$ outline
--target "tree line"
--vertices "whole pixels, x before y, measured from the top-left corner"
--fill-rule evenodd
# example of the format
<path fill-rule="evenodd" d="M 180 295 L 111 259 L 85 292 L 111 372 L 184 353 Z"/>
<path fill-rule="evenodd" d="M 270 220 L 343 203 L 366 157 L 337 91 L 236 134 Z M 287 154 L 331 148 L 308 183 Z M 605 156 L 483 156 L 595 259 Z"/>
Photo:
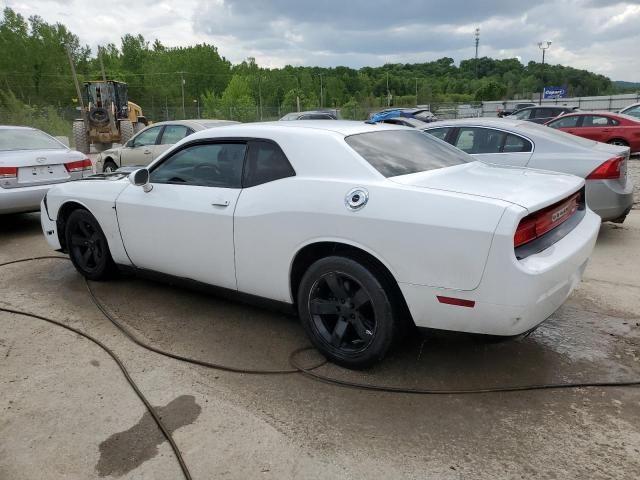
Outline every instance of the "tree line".
<path fill-rule="evenodd" d="M 341 108 L 347 117 L 390 105 L 401 106 L 455 102 L 473 102 L 517 98 L 530 98 L 545 85 L 564 86 L 570 96 L 599 95 L 617 93 L 610 79 L 602 75 L 561 65 L 544 65 L 533 61 L 524 66 L 518 59 L 494 59 L 486 57 L 464 60 L 457 66 L 452 58 L 444 57 L 434 61 L 412 64 L 394 64 L 356 69 L 342 66 L 328 68 L 293 66 L 272 69 L 260 67 L 252 57 L 234 66 L 214 45 L 202 44 L 186 47 L 167 47 L 157 40 L 150 42 L 141 35 L 125 34 L 119 44 L 104 45 L 99 52 L 107 78 L 128 82 L 130 100 L 140 104 L 147 116 L 155 120 L 196 116 L 197 110 L 203 116 L 244 120 L 269 119 L 297 109 Z M 80 81 L 102 79 L 100 58 L 61 23 L 49 24 L 38 16 L 24 17 L 7 6 L 0 17 L 0 94 L 0 104 L 10 96 L 32 108 L 56 107 L 73 109 L 77 101 L 65 48 L 69 46 Z"/>

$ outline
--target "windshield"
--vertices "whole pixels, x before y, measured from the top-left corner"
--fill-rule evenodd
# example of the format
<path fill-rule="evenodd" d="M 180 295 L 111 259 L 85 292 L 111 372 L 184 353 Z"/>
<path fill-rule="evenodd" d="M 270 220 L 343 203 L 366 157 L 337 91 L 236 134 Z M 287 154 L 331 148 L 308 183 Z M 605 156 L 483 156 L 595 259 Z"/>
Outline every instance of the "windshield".
<path fill-rule="evenodd" d="M 58 149 L 66 149 L 67 147 L 57 140 L 41 131 L 33 129 L 13 128 L 3 129 L 0 129 L 0 151 L 23 150 Z"/>
<path fill-rule="evenodd" d="M 347 136 L 345 140 L 352 148 L 385 177 L 390 177 L 409 174 L 457 165 L 473 161 L 471 157 L 441 140 L 420 131 L 412 130 L 383 130 Z"/>

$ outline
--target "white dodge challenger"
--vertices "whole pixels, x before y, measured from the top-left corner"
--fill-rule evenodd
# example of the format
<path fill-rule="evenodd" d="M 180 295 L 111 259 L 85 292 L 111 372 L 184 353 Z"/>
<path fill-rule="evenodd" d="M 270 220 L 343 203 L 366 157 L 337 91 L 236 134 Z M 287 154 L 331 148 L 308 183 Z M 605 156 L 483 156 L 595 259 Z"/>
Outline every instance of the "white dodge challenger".
<path fill-rule="evenodd" d="M 584 205 L 584 180 L 570 175 L 483 163 L 431 136 L 406 127 L 338 121 L 324 122 L 303 121 L 236 125 L 197 132 L 180 142 L 149 165 L 130 174 L 107 174 L 53 187 L 41 203 L 42 228 L 52 249 L 68 252 L 77 270 L 88 279 L 100 281 L 120 267 L 158 274 L 295 306 L 311 342 L 331 360 L 349 368 L 365 368 L 382 359 L 405 323 L 423 327 L 506 336 L 518 335 L 536 327 L 560 306 L 580 280 L 597 237 L 601 219 Z"/>

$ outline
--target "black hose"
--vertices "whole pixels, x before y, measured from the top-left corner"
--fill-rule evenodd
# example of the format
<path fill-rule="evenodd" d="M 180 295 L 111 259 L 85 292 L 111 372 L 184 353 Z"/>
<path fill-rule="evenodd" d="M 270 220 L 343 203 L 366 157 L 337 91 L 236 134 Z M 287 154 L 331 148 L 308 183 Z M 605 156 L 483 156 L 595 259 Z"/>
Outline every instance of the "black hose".
<path fill-rule="evenodd" d="M 305 367 L 297 362 L 296 358 L 301 352 L 313 350 L 313 347 L 303 347 L 292 352 L 289 357 L 289 363 L 293 368 L 289 370 L 259 370 L 238 368 L 190 358 L 162 350 L 147 344 L 141 340 L 127 328 L 113 315 L 106 308 L 95 295 L 89 283 L 85 278 L 85 284 L 92 301 L 106 318 L 134 343 L 145 349 L 170 358 L 205 367 L 235 373 L 263 375 L 299 373 L 311 379 L 332 385 L 370 391 L 393 393 L 432 395 L 459 395 L 516 392 L 542 390 L 599 387 L 627 387 L 640 386 L 640 380 L 599 382 L 574 382 L 550 384 L 542 384 L 465 389 L 427 389 L 387 386 L 342 380 L 320 374 L 315 370 L 326 363 L 326 360 L 312 367 Z M 0 311 L 39 319 L 61 327 L 78 334 L 99 346 L 109 354 L 118 365 L 128 382 L 144 404 L 174 451 L 186 479 L 191 480 L 191 475 L 177 446 L 165 425 L 130 376 L 123 363 L 112 350 L 93 337 L 74 328 L 44 316 L 12 309 L 0 307 Z M 69 260 L 68 257 L 56 256 L 41 256 L 21 259 L 0 263 L 0 267 L 13 264 L 44 259 L 54 259 Z"/>
<path fill-rule="evenodd" d="M 122 361 L 119 358 L 110 348 L 94 337 L 75 328 L 44 316 L 3 307 L 0 307 L 0 312 L 2 312 L 34 318 L 47 322 L 77 334 L 99 346 L 111 357 L 118 366 L 127 381 L 136 394 L 144 404 L 173 450 L 182 471 L 187 480 L 192 480 L 191 475 L 179 449 L 167 428 L 153 407 L 146 398 L 130 375 Z"/>

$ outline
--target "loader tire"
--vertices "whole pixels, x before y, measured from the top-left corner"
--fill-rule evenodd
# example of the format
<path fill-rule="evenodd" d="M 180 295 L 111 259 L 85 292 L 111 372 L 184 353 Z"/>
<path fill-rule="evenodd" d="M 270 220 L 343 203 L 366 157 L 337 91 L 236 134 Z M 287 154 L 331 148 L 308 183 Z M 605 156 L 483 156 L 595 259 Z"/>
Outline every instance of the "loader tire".
<path fill-rule="evenodd" d="M 120 128 L 120 142 L 123 146 L 134 134 L 134 128 L 132 122 L 128 120 L 122 120 L 119 122 Z"/>
<path fill-rule="evenodd" d="M 88 135 L 83 121 L 74 121 L 72 129 L 73 131 L 74 144 L 76 149 L 77 150 L 85 154 L 90 153 L 90 145 Z"/>

